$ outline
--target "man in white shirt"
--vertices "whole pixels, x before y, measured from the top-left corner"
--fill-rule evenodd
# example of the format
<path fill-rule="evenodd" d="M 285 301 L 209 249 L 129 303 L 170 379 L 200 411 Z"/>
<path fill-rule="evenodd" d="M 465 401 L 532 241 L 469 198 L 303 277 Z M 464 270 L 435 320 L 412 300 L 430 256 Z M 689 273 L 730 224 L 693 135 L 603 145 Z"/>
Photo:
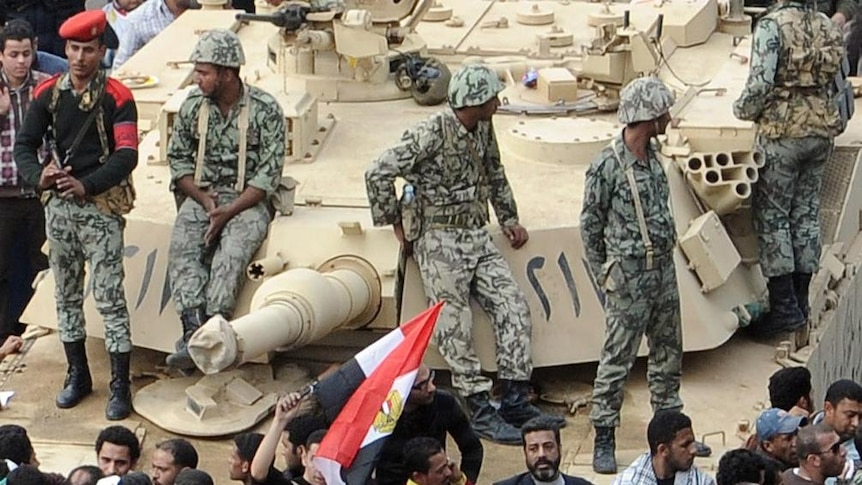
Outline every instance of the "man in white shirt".
<path fill-rule="evenodd" d="M 133 55 L 190 7 L 190 0 L 149 0 L 127 16 L 127 27 L 123 33 L 117 32 L 120 44 L 112 66 L 115 71 L 119 68 Z"/>

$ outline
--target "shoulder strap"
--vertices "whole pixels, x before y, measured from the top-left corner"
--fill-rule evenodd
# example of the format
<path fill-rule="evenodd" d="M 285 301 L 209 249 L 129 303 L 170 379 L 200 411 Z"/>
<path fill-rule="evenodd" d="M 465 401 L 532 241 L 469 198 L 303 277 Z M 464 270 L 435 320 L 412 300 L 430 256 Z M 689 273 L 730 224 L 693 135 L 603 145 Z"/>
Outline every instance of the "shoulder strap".
<path fill-rule="evenodd" d="M 250 87 L 244 86 L 245 92 L 243 98 L 243 103 L 240 109 L 238 119 L 239 142 L 237 174 L 236 188 L 237 192 L 242 192 L 245 187 L 246 166 L 247 158 L 247 137 L 249 122 L 251 100 L 248 92 Z"/>
<path fill-rule="evenodd" d="M 235 189 L 240 193 L 245 187 L 245 182 L 247 159 L 247 138 L 250 114 L 250 97 L 248 94 L 248 88 L 246 85 L 242 105 L 239 112 L 238 119 L 239 142 L 238 153 L 237 178 Z M 194 175 L 194 182 L 196 186 L 200 186 L 202 179 L 202 175 L 206 151 L 206 143 L 210 110 L 209 104 L 205 98 L 199 108 L 197 129 L 199 138 Z"/>
<path fill-rule="evenodd" d="M 206 98 L 203 98 L 198 113 L 198 119 L 197 128 L 199 140 L 196 157 L 196 161 L 194 175 L 194 184 L 200 188 L 202 178 L 202 174 L 206 149 L 206 144 L 208 127 L 209 113 L 209 104 Z"/>
<path fill-rule="evenodd" d="M 654 251 L 653 245 L 649 237 L 643 209 L 634 173 L 634 167 L 632 166 L 625 170 L 625 173 L 633 199 L 640 233 L 646 250 L 646 269 L 653 269 Z M 612 140 L 611 144 L 614 154 L 619 164 L 622 166 L 622 161 L 616 146 L 616 142 Z"/>

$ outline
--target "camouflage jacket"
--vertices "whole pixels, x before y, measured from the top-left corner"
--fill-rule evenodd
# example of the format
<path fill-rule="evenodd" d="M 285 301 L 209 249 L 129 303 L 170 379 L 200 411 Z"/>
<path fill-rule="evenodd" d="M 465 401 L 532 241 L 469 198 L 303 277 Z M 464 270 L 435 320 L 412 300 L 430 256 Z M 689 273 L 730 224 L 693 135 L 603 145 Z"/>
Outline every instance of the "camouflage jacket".
<path fill-rule="evenodd" d="M 210 104 L 205 154 L 201 185 L 216 188 L 233 188 L 237 180 L 239 140 L 238 117 L 240 108 L 247 99 L 250 104 L 247 140 L 246 185 L 262 190 L 269 196 L 275 191 L 281 179 L 285 153 L 285 129 L 282 109 L 274 97 L 258 88 L 245 85 L 244 89 L 248 90 L 248 96 L 242 96 L 226 117 L 222 115 L 216 103 L 202 94 L 199 89 L 194 89 L 183 103 L 175 120 L 167 154 L 172 183 L 187 175 L 194 175 L 199 136 L 198 131 L 198 117 L 201 104 L 205 102 Z"/>
<path fill-rule="evenodd" d="M 840 118 L 835 100 L 834 78 L 840 68 L 844 52 L 844 42 L 840 29 L 827 17 L 802 3 L 791 0 L 777 7 L 757 22 L 752 43 L 751 67 L 746 85 L 740 97 L 734 104 L 734 113 L 737 118 L 758 122 L 760 135 L 771 139 L 785 137 L 795 138 L 811 136 L 831 137 L 840 133 Z"/>
<path fill-rule="evenodd" d="M 676 232 L 670 209 L 669 190 L 666 175 L 656 153 L 656 146 L 649 147 L 649 163 L 638 160 L 625 144 L 621 133 L 613 141 L 611 146 L 606 147 L 586 172 L 585 189 L 580 221 L 582 240 L 590 267 L 594 275 L 601 280 L 611 262 L 629 258 L 645 258 L 646 249 L 640 230 L 633 196 L 625 171 L 632 167 L 640 198 L 649 236 L 656 255 L 666 254 L 674 248 Z M 620 159 L 614 153 L 615 148 Z"/>
<path fill-rule="evenodd" d="M 468 206 L 484 208 L 484 217 L 487 222 L 487 205 L 490 200 L 500 225 L 510 226 L 518 223 L 517 205 L 502 165 L 493 127 L 490 122 L 480 122 L 474 132 L 467 131 L 451 109 L 436 113 L 405 132 L 397 145 L 385 151 L 365 174 L 368 196 L 375 225 L 395 224 L 401 220 L 394 184 L 397 177 L 402 177 L 414 186 L 416 196 L 426 216 L 432 208 L 447 214 L 459 214 Z"/>

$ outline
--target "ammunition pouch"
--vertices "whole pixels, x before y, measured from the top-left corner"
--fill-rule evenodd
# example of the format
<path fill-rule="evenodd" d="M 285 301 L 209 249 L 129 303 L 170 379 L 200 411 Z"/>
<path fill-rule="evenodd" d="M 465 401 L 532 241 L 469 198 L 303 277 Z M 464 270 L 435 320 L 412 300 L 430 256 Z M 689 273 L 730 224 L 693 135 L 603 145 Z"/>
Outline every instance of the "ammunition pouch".
<path fill-rule="evenodd" d="M 281 181 L 269 199 L 270 212 L 277 212 L 285 216 L 292 215 L 294 210 L 297 181 L 291 177 L 287 176 L 282 176 Z"/>
<path fill-rule="evenodd" d="M 96 206 L 99 211 L 108 215 L 116 215 L 121 216 L 127 214 L 133 209 L 136 196 L 131 174 L 127 178 L 123 179 L 119 184 L 112 187 L 106 191 L 89 198 Z"/>

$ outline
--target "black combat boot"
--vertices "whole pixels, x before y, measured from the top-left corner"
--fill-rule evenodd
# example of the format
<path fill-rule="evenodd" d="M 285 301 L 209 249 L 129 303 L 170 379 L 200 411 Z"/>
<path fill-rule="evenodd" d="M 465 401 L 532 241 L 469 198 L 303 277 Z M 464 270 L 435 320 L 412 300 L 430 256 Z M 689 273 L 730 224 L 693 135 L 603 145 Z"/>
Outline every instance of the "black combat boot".
<path fill-rule="evenodd" d="M 193 371 L 196 367 L 188 351 L 187 345 L 190 338 L 194 333 L 206 320 L 203 309 L 198 308 L 185 310 L 181 314 L 181 319 L 183 330 L 183 335 L 175 344 L 176 352 L 167 356 L 166 361 L 167 366 L 186 371 Z"/>
<path fill-rule="evenodd" d="M 797 302 L 794 286 L 794 280 L 791 274 L 769 278 L 768 283 L 770 310 L 753 329 L 754 333 L 765 336 L 783 333 L 795 332 L 806 324 L 806 320 Z"/>
<path fill-rule="evenodd" d="M 615 427 L 603 427 L 595 426 L 595 435 L 593 457 L 592 467 L 595 472 L 601 474 L 617 474 L 617 465 L 615 457 Z"/>
<path fill-rule="evenodd" d="M 812 273 L 807 273 L 793 272 L 793 284 L 798 306 L 806 321 L 809 317 L 810 310 L 809 299 L 809 288 L 812 277 Z"/>
<path fill-rule="evenodd" d="M 68 365 L 67 374 L 62 391 L 56 396 L 56 407 L 64 409 L 76 406 L 83 398 L 92 393 L 92 381 L 88 364 L 84 340 L 80 342 L 63 343 Z"/>
<path fill-rule="evenodd" d="M 112 378 L 110 384 L 110 395 L 106 407 L 105 415 L 107 419 L 112 421 L 126 419 L 131 413 L 131 403 L 130 380 L 129 376 L 130 370 L 130 352 L 121 353 L 109 353 L 110 357 Z"/>
<path fill-rule="evenodd" d="M 508 423 L 499 415 L 497 411 L 490 403 L 488 391 L 469 395 L 466 399 L 470 411 L 471 417 L 470 421 L 473 429 L 477 435 L 490 441 L 506 445 L 520 445 L 523 441 L 519 430 Z"/>
<path fill-rule="evenodd" d="M 519 429 L 526 421 L 536 417 L 543 416 L 550 420 L 556 426 L 561 428 L 566 426 L 566 422 L 565 417 L 542 413 L 540 409 L 529 402 L 529 381 L 523 381 L 503 380 L 504 391 L 499 412 L 500 416 L 507 422 Z"/>

